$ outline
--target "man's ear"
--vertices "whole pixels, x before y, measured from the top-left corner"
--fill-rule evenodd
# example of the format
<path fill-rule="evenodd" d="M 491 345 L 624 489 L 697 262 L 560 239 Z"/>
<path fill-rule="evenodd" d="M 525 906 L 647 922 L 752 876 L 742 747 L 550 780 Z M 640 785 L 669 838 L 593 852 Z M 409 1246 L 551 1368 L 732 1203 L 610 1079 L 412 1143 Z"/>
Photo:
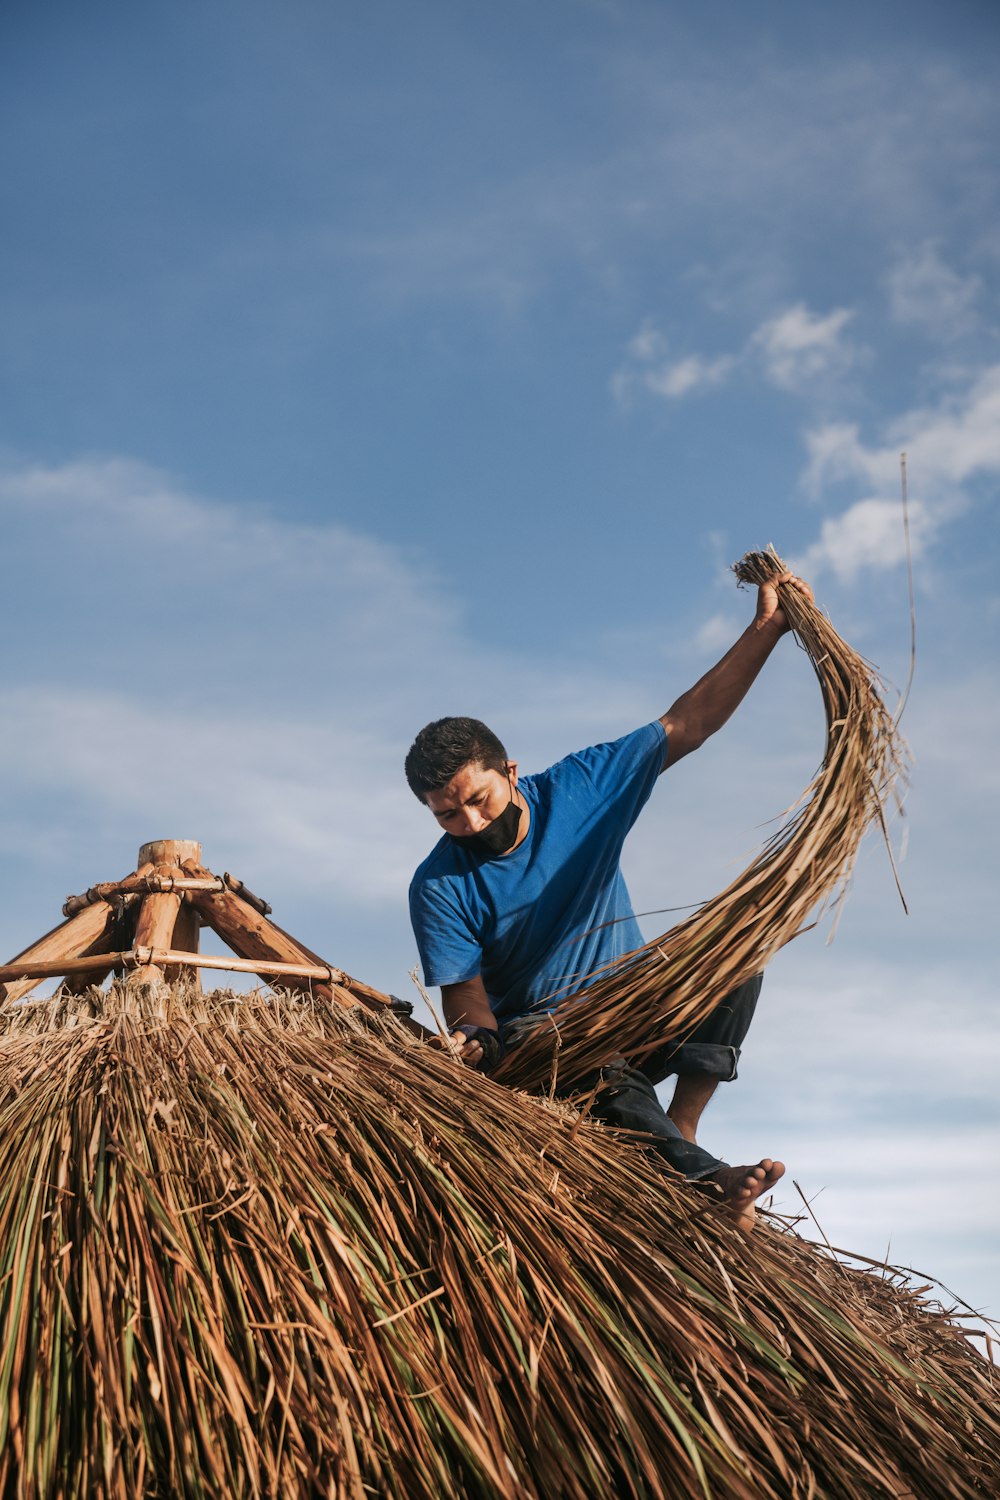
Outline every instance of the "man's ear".
<path fill-rule="evenodd" d="M 510 784 L 512 788 L 516 788 L 518 777 L 518 763 L 513 760 L 508 760 L 505 764 L 505 771 L 510 780 Z"/>

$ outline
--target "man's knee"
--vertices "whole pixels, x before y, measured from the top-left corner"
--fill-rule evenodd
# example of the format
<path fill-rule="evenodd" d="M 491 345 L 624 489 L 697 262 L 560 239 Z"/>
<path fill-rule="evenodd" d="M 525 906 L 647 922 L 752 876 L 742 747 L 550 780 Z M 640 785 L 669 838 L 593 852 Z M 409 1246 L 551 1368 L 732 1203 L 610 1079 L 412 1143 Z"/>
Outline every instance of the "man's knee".
<path fill-rule="evenodd" d="M 681 1041 L 660 1049 L 642 1064 L 644 1069 L 656 1083 L 671 1075 L 686 1076 L 700 1074 L 722 1081 L 736 1080 L 742 1044 L 750 1027 L 762 985 L 762 974 L 757 973 L 722 998 L 703 1021 Z"/>
<path fill-rule="evenodd" d="M 738 1073 L 737 1069 L 741 1048 L 722 1044 L 692 1042 L 682 1045 L 674 1055 L 672 1071 L 679 1077 L 697 1075 L 715 1079 L 720 1082 L 736 1080 Z"/>

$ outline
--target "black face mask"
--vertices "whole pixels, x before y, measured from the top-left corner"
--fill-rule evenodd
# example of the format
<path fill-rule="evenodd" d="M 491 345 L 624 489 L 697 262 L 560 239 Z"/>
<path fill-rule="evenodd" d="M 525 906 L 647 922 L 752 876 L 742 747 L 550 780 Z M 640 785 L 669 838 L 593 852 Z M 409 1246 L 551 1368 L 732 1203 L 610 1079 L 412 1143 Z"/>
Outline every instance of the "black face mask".
<path fill-rule="evenodd" d="M 504 810 L 483 829 L 476 833 L 464 836 L 448 835 L 460 846 L 490 858 L 507 853 L 513 846 L 517 838 L 522 810 L 512 799 Z"/>

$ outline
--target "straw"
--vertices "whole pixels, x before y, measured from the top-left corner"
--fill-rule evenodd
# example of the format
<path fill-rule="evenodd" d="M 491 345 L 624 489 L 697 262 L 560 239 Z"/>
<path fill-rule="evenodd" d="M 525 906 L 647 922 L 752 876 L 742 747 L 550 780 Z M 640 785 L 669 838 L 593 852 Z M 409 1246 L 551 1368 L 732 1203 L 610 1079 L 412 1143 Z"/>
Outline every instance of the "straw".
<path fill-rule="evenodd" d="M 203 995 L 175 988 L 154 1016 L 142 995 L 116 987 L 0 1011 L 0 1489 L 5 1494 L 64 1496 L 501 1497 L 780 1497 L 885 1495 L 988 1496 L 1000 1488 L 1000 1409 L 994 1371 L 947 1312 L 891 1269 L 863 1270 L 765 1220 L 749 1243 L 714 1204 L 598 1125 L 481 1077 L 385 1021 L 283 995 Z"/>

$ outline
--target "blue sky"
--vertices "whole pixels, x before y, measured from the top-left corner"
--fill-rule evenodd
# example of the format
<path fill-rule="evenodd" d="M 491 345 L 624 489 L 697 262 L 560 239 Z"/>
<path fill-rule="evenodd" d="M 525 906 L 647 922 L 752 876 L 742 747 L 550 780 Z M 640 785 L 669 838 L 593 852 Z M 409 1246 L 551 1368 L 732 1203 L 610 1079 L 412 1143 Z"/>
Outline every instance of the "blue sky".
<path fill-rule="evenodd" d="M 4 544 L 0 834 L 8 876 L 0 943 L 11 954 L 56 921 L 64 894 L 131 870 L 139 843 L 155 836 L 199 837 L 212 868 L 233 870 L 272 901 L 278 920 L 359 977 L 404 994 L 416 956 L 406 917 L 405 886 L 435 831 L 402 782 L 401 759 L 417 727 L 444 712 L 482 715 L 529 770 L 658 715 L 728 646 L 750 616 L 726 569 L 745 549 L 771 541 L 806 574 L 840 630 L 884 672 L 893 702 L 909 665 L 909 620 L 898 498 L 898 453 L 908 451 L 918 623 L 917 676 L 904 724 L 915 758 L 906 816 L 891 829 L 912 914 L 902 915 L 884 852 L 866 845 L 836 938 L 805 936 L 773 964 L 738 1083 L 712 1106 L 704 1141 L 736 1161 L 777 1153 L 790 1165 L 779 1207 L 798 1208 L 794 1176 L 835 1244 L 918 1266 L 1000 1315 L 997 1074 L 1000 1046 L 991 929 L 996 901 L 1000 247 L 996 7 L 987 0 L 827 7 L 550 0 L 541 5 L 257 3 L 34 5 L 8 0 L 0 17 L 0 507 Z M 806 661 L 789 641 L 723 734 L 665 778 L 628 844 L 626 866 L 638 910 L 679 906 L 717 892 L 810 779 L 823 745 L 819 698 Z"/>

